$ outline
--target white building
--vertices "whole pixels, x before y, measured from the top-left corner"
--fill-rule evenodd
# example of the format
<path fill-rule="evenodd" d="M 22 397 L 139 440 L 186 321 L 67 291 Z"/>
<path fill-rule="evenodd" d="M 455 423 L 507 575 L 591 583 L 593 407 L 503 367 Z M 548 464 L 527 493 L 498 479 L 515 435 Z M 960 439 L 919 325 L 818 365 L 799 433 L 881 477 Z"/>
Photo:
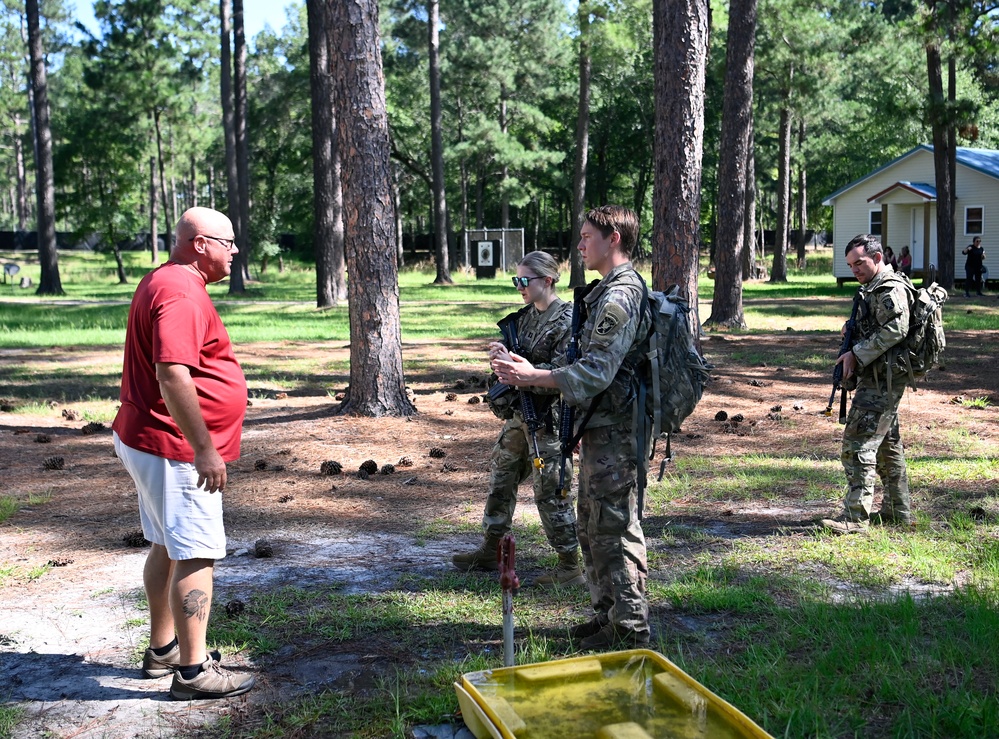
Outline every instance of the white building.
<path fill-rule="evenodd" d="M 912 257 L 914 275 L 925 274 L 927 267 L 937 268 L 937 246 L 936 190 L 932 146 L 921 145 L 830 195 L 822 204 L 834 207 L 833 232 L 836 247 L 832 268 L 839 284 L 853 278 L 841 249 L 856 235 L 866 233 L 878 235 L 885 246 L 891 246 L 897 259 L 903 246 L 908 246 Z M 960 283 L 964 278 L 964 257 L 959 253 L 976 236 L 981 236 L 986 255 L 985 263 L 992 276 L 999 275 L 999 151 L 958 147 L 955 189 L 955 278 Z"/>

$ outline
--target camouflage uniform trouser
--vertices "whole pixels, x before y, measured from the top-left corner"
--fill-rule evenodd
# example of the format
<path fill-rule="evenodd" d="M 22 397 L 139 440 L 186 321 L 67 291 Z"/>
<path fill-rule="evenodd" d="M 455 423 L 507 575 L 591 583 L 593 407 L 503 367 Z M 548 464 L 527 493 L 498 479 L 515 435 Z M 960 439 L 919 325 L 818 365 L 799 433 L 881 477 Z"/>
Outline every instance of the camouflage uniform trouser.
<path fill-rule="evenodd" d="M 538 447 L 544 463 L 543 471 L 535 471 L 533 463 L 534 451 L 529 431 L 518 415 L 506 421 L 491 454 L 491 489 L 486 501 L 483 523 L 486 535 L 501 537 L 510 531 L 517 500 L 517 492 L 520 484 L 529 478 L 533 479 L 534 497 L 545 533 L 552 547 L 559 553 L 576 552 L 578 545 L 573 495 L 563 498 L 558 487 L 559 478 L 560 446 L 558 435 L 543 428 L 537 432 Z M 567 461 L 566 484 L 572 483 L 571 462 Z"/>
<path fill-rule="evenodd" d="M 846 473 L 848 488 L 845 504 L 846 514 L 855 521 L 867 521 L 872 511 L 876 476 L 880 477 L 885 490 L 881 510 L 902 519 L 911 517 L 909 488 L 903 446 L 900 439 L 898 420 L 898 408 L 905 389 L 904 380 L 894 379 L 891 394 L 885 388 L 861 379 L 855 392 L 844 433 L 841 458 Z"/>
<path fill-rule="evenodd" d="M 637 459 L 633 448 L 634 435 L 630 424 L 619 424 L 587 430 L 582 437 L 579 478 L 579 537 L 593 606 L 598 615 L 606 615 L 610 622 L 624 629 L 640 634 L 649 634 L 646 582 L 648 571 L 646 547 L 637 508 Z"/>

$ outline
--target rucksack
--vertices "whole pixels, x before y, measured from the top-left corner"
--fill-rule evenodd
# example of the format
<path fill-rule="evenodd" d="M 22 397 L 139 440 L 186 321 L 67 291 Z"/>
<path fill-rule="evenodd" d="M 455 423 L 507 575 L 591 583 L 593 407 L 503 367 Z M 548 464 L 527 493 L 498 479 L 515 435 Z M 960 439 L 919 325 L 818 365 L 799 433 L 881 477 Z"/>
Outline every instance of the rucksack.
<path fill-rule="evenodd" d="M 900 358 L 907 368 L 910 386 L 915 387 L 915 380 L 922 378 L 938 363 L 946 345 L 942 316 L 942 305 L 948 300 L 948 292 L 935 282 L 924 288 L 916 288 L 909 279 L 903 276 L 910 298 L 909 305 L 910 309 L 909 328 L 903 351 Z"/>
<path fill-rule="evenodd" d="M 691 415 L 702 396 L 705 385 L 710 381 L 710 366 L 699 353 L 690 329 L 688 304 L 679 294 L 679 286 L 674 286 L 666 292 L 650 291 L 645 287 L 645 300 L 652 324 L 648 337 L 641 379 L 649 383 L 649 391 L 646 398 L 646 412 L 652 418 L 651 439 L 655 440 L 663 433 L 670 434 L 680 431 L 682 422 Z"/>

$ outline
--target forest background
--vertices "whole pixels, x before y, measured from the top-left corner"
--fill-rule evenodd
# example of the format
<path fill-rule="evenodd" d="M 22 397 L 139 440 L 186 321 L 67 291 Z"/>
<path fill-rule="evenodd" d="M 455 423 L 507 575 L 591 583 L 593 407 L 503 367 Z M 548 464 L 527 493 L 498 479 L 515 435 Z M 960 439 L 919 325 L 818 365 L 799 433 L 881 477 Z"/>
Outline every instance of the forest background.
<path fill-rule="evenodd" d="M 526 249 L 545 248 L 567 258 L 580 205 L 574 203 L 582 157 L 583 207 L 609 202 L 628 204 L 641 215 L 643 251 L 652 251 L 655 134 L 653 0 L 574 4 L 556 0 L 499 0 L 495 2 L 390 0 L 379 7 L 399 256 L 404 245 L 422 247 L 431 258 L 437 220 L 446 220 L 453 265 L 466 228 L 524 227 Z M 181 210 L 195 203 L 229 210 L 223 101 L 236 84 L 236 125 L 244 125 L 248 186 L 248 264 L 276 256 L 282 246 L 310 257 L 315 251 L 309 28 L 305 3 L 291 3 L 284 28 L 259 32 L 242 50 L 241 2 L 236 2 L 235 50 L 220 44 L 222 2 L 145 0 L 95 3 L 96 33 L 77 23 L 63 0 L 40 3 L 40 23 L 48 75 L 57 229 L 101 248 L 149 243 L 153 208 L 165 235 Z M 931 142 L 934 120 L 945 119 L 960 145 L 999 148 L 995 46 L 996 10 L 977 2 L 737 0 L 731 5 L 743 23 L 730 26 L 729 3 L 709 3 L 700 210 L 700 246 L 714 254 L 718 239 L 723 117 L 726 59 L 730 35 L 750 26 L 751 134 L 748 213 L 757 258 L 765 231 L 777 231 L 777 243 L 797 247 L 800 264 L 809 231 L 828 231 L 832 213 L 820 201 L 833 191 L 918 144 Z M 4 0 L 0 31 L 0 228 L 33 231 L 37 214 L 25 7 Z M 444 207 L 434 207 L 428 17 L 439 12 L 438 59 Z M 932 45 L 953 69 L 949 100 L 935 102 L 927 80 L 927 49 Z M 239 124 L 240 55 L 245 54 L 245 120 Z M 783 249 L 772 255 L 771 277 L 780 280 L 785 272 Z M 584 91 L 589 135 L 580 140 Z M 237 76 L 227 81 L 233 52 Z"/>

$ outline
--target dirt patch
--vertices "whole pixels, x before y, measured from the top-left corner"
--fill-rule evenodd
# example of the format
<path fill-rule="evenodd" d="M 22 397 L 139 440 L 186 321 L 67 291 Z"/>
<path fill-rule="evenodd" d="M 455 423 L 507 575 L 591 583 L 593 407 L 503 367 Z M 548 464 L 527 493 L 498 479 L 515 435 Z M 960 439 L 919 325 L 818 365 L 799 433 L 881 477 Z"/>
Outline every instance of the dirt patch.
<path fill-rule="evenodd" d="M 333 396 L 344 387 L 348 349 L 342 345 L 265 344 L 238 348 L 252 385 L 241 460 L 232 465 L 225 509 L 230 553 L 217 567 L 216 609 L 235 593 L 287 585 L 336 584 L 349 593 L 391 589 L 402 575 L 433 577 L 448 570 L 451 553 L 475 542 L 488 478 L 489 451 L 500 425 L 484 404 L 468 402 L 483 392 L 482 342 L 454 342 L 448 345 L 407 344 L 408 379 L 420 413 L 412 418 L 363 419 L 335 417 Z M 272 656 L 258 690 L 234 701 L 188 705 L 169 702 L 165 681 L 137 680 L 137 660 L 146 635 L 141 600 L 141 568 L 146 553 L 125 543 L 139 526 L 133 484 L 114 455 L 108 429 L 84 433 L 85 420 L 63 417 L 75 404 L 59 403 L 47 416 L 0 415 L 0 476 L 5 494 L 19 498 L 24 507 L 0 527 L 0 559 L 4 580 L 0 610 L 0 671 L 7 677 L 0 698 L 22 703 L 29 714 L 13 736 L 118 737 L 184 735 L 227 713 L 240 713 L 321 685 L 354 689 L 374 680 L 383 660 L 376 647 L 301 655 L 291 647 Z M 837 460 L 842 427 L 824 415 L 835 337 L 794 334 L 769 336 L 711 335 L 704 344 L 717 380 L 673 444 L 675 454 L 741 455 L 780 450 L 821 460 Z M 645 524 L 650 550 L 690 559 L 726 540 L 806 536 L 816 517 L 837 512 L 836 498 L 813 500 L 791 485 L 765 500 L 705 502 L 692 494 L 649 513 Z M 999 379 L 991 349 L 999 335 L 949 333 L 946 366 L 902 401 L 903 438 L 927 457 L 945 453 L 951 431 L 994 451 L 998 429 L 996 408 L 974 409 L 952 403 L 955 396 L 999 398 Z M 53 355 L 3 351 L 0 363 L 29 363 L 44 383 L 53 362 L 105 368 L 120 362 L 118 350 L 54 351 Z M 947 490 L 948 500 L 999 493 L 992 480 Z M 943 502 L 933 489 L 915 492 L 917 506 L 935 516 Z M 690 540 L 662 541 L 664 528 L 681 524 L 703 535 Z M 522 580 L 540 571 L 537 559 L 546 552 L 524 551 Z M 274 556 L 260 560 L 252 554 L 258 539 L 269 540 Z M 526 496 L 517 516 L 537 520 Z M 254 668 L 242 655 L 226 656 L 229 664 Z M 359 472 L 369 459 L 378 469 L 372 475 Z M 651 467 L 655 476 L 663 459 L 661 448 Z M 109 382 L 102 371 L 97 385 Z"/>

